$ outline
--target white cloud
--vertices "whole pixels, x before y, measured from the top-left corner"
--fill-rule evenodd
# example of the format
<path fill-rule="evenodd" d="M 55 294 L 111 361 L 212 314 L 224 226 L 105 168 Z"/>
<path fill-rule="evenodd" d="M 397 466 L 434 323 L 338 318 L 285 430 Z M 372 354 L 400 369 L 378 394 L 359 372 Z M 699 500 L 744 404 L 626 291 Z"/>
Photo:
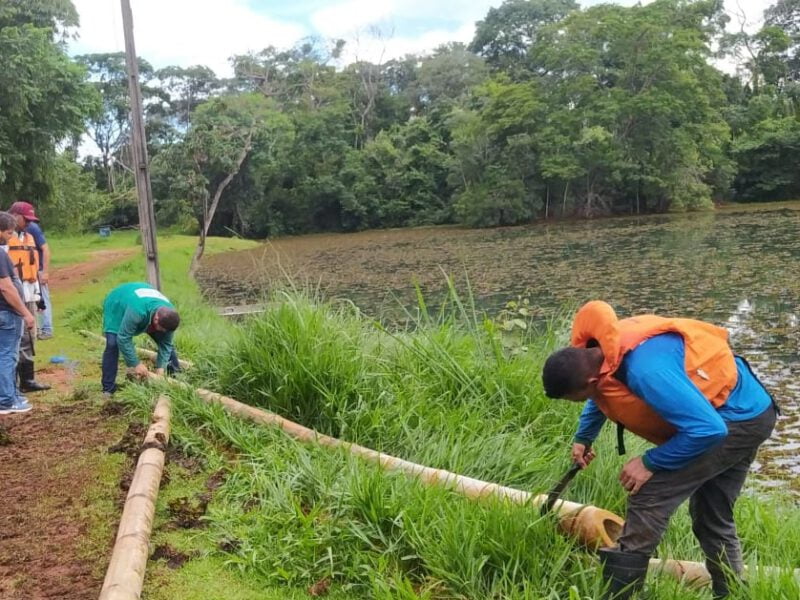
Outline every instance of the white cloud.
<path fill-rule="evenodd" d="M 137 54 L 158 67 L 174 64 L 185 66 L 200 64 L 208 65 L 220 76 L 232 75 L 228 59 L 231 55 L 244 53 L 251 50 L 260 50 L 270 45 L 281 47 L 289 46 L 309 33 L 301 24 L 285 23 L 270 19 L 253 10 L 246 0 L 205 1 L 201 0 L 131 0 Z M 125 50 L 120 3 L 116 0 L 73 0 L 81 18 L 80 39 L 70 47 L 71 53 L 110 52 Z"/>
<path fill-rule="evenodd" d="M 469 42 L 473 38 L 475 22 L 484 18 L 490 8 L 499 6 L 503 0 L 330 0 L 326 6 L 308 14 L 307 21 L 280 21 L 268 18 L 265 0 L 261 0 L 262 11 L 254 10 L 260 0 L 132 0 L 138 54 L 156 66 L 206 64 L 223 77 L 231 74 L 228 58 L 232 55 L 261 49 L 267 46 L 288 47 L 306 35 L 318 35 L 328 38 L 344 38 L 347 42 L 342 62 L 358 59 L 377 61 L 433 50 L 436 46 L 449 41 Z M 81 16 L 80 39 L 71 46 L 72 53 L 123 51 L 124 45 L 119 0 L 73 0 Z M 726 9 L 732 19 L 729 29 L 738 29 L 737 13 L 743 11 L 747 18 L 747 29 L 752 32 L 761 21 L 763 12 L 775 0 L 726 0 Z M 581 5 L 589 6 L 606 0 L 584 0 Z M 618 0 L 618 3 L 630 6 L 639 0 Z M 298 2 L 301 8 L 304 0 L 285 0 Z"/>
<path fill-rule="evenodd" d="M 344 63 L 357 60 L 383 61 L 410 53 L 428 52 L 446 42 L 457 41 L 468 43 L 474 36 L 476 21 L 483 18 L 490 7 L 499 5 L 501 0 L 343 0 L 312 13 L 310 20 L 316 31 L 325 37 L 346 39 L 347 43 L 342 59 Z M 430 23 L 430 28 L 424 29 L 425 23 Z M 413 32 L 406 29 L 418 29 Z"/>
<path fill-rule="evenodd" d="M 394 0 L 348 0 L 321 9 L 315 12 L 310 16 L 310 20 L 317 33 L 325 37 L 345 37 L 371 25 L 382 22 L 396 13 L 398 2 Z"/>

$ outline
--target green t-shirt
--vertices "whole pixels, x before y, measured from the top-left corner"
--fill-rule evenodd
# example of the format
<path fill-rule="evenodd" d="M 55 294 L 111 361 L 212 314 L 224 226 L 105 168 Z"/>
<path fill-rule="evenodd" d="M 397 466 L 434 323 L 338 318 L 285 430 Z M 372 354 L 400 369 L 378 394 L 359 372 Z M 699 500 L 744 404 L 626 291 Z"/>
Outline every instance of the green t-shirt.
<path fill-rule="evenodd" d="M 133 337 L 149 330 L 154 313 L 161 307 L 174 308 L 173 304 L 160 292 L 147 283 L 136 282 L 123 284 L 112 290 L 105 299 L 103 307 L 103 332 L 116 334 L 119 348 L 127 367 L 135 367 L 139 362 L 133 342 Z M 173 348 L 174 332 L 150 332 L 158 345 L 157 368 L 165 368 Z"/>

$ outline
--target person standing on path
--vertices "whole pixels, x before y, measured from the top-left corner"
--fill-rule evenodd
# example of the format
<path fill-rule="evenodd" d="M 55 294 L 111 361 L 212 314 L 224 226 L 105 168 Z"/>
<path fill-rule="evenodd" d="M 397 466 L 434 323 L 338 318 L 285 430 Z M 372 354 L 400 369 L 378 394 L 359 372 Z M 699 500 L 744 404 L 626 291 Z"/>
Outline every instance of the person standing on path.
<path fill-rule="evenodd" d="M 37 338 L 44 341 L 53 337 L 53 315 L 49 287 L 49 275 L 51 254 L 49 245 L 43 232 L 36 214 L 33 205 L 25 201 L 19 201 L 12 204 L 8 211 L 13 215 L 20 215 L 25 221 L 25 231 L 33 236 L 39 255 L 39 281 L 41 298 L 44 304 L 44 309 L 41 313 L 41 326 Z"/>
<path fill-rule="evenodd" d="M 29 412 L 32 408 L 25 398 L 19 394 L 16 384 L 20 342 L 24 328 L 31 329 L 35 328 L 35 319 L 22 300 L 22 286 L 11 261 L 6 252 L 0 252 L 0 415 Z M 12 236 L 16 234 L 16 218 L 7 212 L 0 212 L 0 245 L 7 245 Z"/>
<path fill-rule="evenodd" d="M 554 352 L 546 361 L 542 372 L 546 396 L 585 403 L 572 449 L 572 459 L 585 469 L 595 456 L 591 447 L 607 418 L 617 423 L 620 454 L 624 453 L 623 434 L 624 428 L 657 445 L 625 464 L 618 479 L 629 494 L 625 525 L 616 548 L 600 550 L 604 577 L 609 584 L 607 598 L 628 599 L 643 587 L 649 562 L 675 510 L 688 498 L 694 533 L 706 557 L 715 599 L 728 597 L 732 583 L 739 581 L 745 567 L 732 511 L 759 447 L 772 433 L 778 413 L 777 405 L 743 358 L 733 355 L 726 330 L 701 321 L 644 315 L 619 320 L 610 304 L 595 300 L 583 306 L 574 317 L 570 347 Z"/>
<path fill-rule="evenodd" d="M 25 218 L 20 214 L 15 214 L 17 228 L 15 234 L 8 241 L 8 255 L 21 282 L 24 303 L 31 314 L 36 314 L 38 304 L 41 300 L 38 276 L 38 255 L 37 246 L 32 235 L 24 230 L 27 224 Z M 36 327 L 30 329 L 24 328 L 20 345 L 18 370 L 19 376 L 19 389 L 23 392 L 38 392 L 50 389 L 49 385 L 37 382 L 35 378 L 35 351 Z"/>
<path fill-rule="evenodd" d="M 121 352 L 130 374 L 142 378 L 146 377 L 149 372 L 146 366 L 139 361 L 133 341 L 135 335 L 146 333 L 155 341 L 158 347 L 156 362 L 156 374 L 172 373 L 180 370 L 178 359 L 173 343 L 174 332 L 180 324 L 180 316 L 170 301 L 160 292 L 147 283 L 125 283 L 112 290 L 104 300 L 103 309 L 103 329 L 106 341 L 102 362 L 102 390 L 105 395 L 110 396 L 117 390 L 116 379 L 119 357 Z"/>

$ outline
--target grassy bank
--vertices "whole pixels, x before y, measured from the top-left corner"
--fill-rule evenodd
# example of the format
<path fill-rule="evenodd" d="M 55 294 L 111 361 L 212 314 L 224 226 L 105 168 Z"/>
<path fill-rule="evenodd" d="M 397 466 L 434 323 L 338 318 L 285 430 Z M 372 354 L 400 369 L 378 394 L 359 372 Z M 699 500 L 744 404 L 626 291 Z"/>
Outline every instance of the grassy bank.
<path fill-rule="evenodd" d="M 175 444 L 194 466 L 181 475 L 193 482 L 176 495 L 171 482 L 162 500 L 161 523 L 173 528 L 187 509 L 205 513 L 194 533 L 163 530 L 156 539 L 194 558 L 170 578 L 186 594 L 190 580 L 216 582 L 219 566 L 240 585 L 282 589 L 292 598 L 324 592 L 338 598 L 598 598 L 601 582 L 591 557 L 556 533 L 552 520 L 531 510 L 491 501 L 472 504 L 446 491 L 429 489 L 402 476 L 385 474 L 342 453 L 299 445 L 278 432 L 244 423 L 200 402 L 190 394 L 173 395 L 176 402 Z M 544 356 L 563 341 L 563 321 L 509 339 L 495 322 L 481 319 L 455 299 L 444 313 L 422 319 L 406 332 L 388 332 L 346 304 L 330 305 L 296 294 L 275 296 L 273 309 L 203 348 L 196 378 L 243 401 L 268 408 L 328 433 L 424 464 L 534 491 L 545 491 L 568 466 L 567 451 L 580 407 L 543 398 L 538 378 Z M 800 561 L 800 513 L 791 498 L 773 492 L 767 500 L 749 490 L 738 505 L 740 531 L 749 563 L 794 568 Z M 623 513 L 625 496 L 615 479 L 624 459 L 617 458 L 610 430 L 597 442 L 598 460 L 574 482 L 568 497 Z M 700 560 L 685 509 L 676 516 L 660 549 L 661 556 Z M 743 598 L 797 597 L 800 589 L 788 576 L 758 575 Z M 654 580 L 652 598 L 702 598 L 707 593 L 685 590 L 670 580 Z M 152 391 L 132 387 L 123 397 L 146 420 L 152 405 Z M 170 587 L 171 596 L 152 582 L 148 597 L 240 597 L 232 595 L 179 595 Z M 642 444 L 629 443 L 631 453 L 642 451 Z"/>
<path fill-rule="evenodd" d="M 58 390 L 31 398 L 35 406 L 67 407 L 79 401 L 85 405 L 87 418 L 96 412 L 101 414 L 110 439 L 122 439 L 130 420 L 128 415 L 105 411 L 99 387 L 101 346 L 82 337 L 77 330 L 87 329 L 100 333 L 102 299 L 116 284 L 145 279 L 144 262 L 135 232 L 114 232 L 109 239 L 93 235 L 64 237 L 49 236 L 53 257 L 53 268 L 71 267 L 79 263 L 86 265 L 92 275 L 77 275 L 52 292 L 55 315 L 55 338 L 37 343 L 38 368 L 44 367 L 51 356 L 60 355 L 68 358 L 66 382 L 72 390 L 65 394 Z M 81 554 L 99 576 L 106 570 L 109 550 L 120 518 L 120 482 L 132 463 L 121 453 L 99 453 L 81 458 L 81 468 L 92 475 L 91 483 L 85 488 L 80 516 L 88 524 L 81 543 Z M 185 315 L 189 315 L 179 333 L 179 342 L 182 352 L 199 352 L 203 340 L 213 339 L 226 330 L 227 325 L 202 299 L 196 285 L 186 275 L 196 239 L 188 236 L 159 236 L 159 245 L 163 286 L 165 292 Z M 251 586 L 211 558 L 211 566 L 207 569 L 220 592 L 216 598 L 265 598 L 260 589 Z M 209 598 L 201 593 L 200 579 L 182 578 L 183 573 L 166 568 L 161 574 L 156 560 L 151 571 L 154 589 L 162 587 L 175 591 L 169 598 Z M 254 242 L 233 239 L 209 238 L 208 253 L 253 247 Z M 187 487 L 194 490 L 196 473 L 181 473 L 176 464 L 173 488 L 165 487 L 165 499 Z M 97 272 L 91 271 L 93 256 L 122 251 L 112 265 Z M 53 510 L 44 498 L 41 510 Z M 164 514 L 168 507 L 164 503 L 159 514 Z"/>

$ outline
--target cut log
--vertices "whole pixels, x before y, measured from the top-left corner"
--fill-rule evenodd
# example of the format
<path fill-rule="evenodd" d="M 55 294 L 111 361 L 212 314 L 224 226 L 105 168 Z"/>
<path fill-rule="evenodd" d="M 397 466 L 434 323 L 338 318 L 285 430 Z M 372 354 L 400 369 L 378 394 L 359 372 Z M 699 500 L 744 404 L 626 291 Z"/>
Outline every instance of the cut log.
<path fill-rule="evenodd" d="M 254 422 L 279 428 L 292 437 L 300 441 L 330 447 L 340 448 L 391 471 L 401 471 L 417 478 L 425 484 L 447 487 L 469 498 L 475 499 L 490 496 L 502 498 L 517 504 L 528 504 L 538 508 L 547 501 L 547 494 L 534 495 L 528 492 L 459 475 L 454 473 L 417 464 L 358 445 L 325 435 L 268 411 L 245 404 L 235 399 L 198 387 L 195 391 L 205 402 L 221 404 L 228 412 Z M 625 523 L 618 515 L 597 507 L 562 500 L 558 500 L 551 509 L 558 517 L 560 529 L 590 548 L 613 547 Z M 695 587 L 708 585 L 712 581 L 704 563 L 670 559 L 650 559 L 650 567 L 654 572 L 665 573 Z M 185 383 L 151 374 L 152 378 L 185 388 L 189 386 Z M 756 570 L 765 573 L 779 573 L 787 570 L 775 567 L 761 567 Z M 793 569 L 794 578 L 800 578 L 800 569 Z"/>
<path fill-rule="evenodd" d="M 113 551 L 100 596 L 100 600 L 138 600 L 141 594 L 149 551 L 149 542 L 155 511 L 155 507 L 165 460 L 165 453 L 170 431 L 170 399 L 162 394 L 158 400 L 153 415 L 152 423 L 144 439 L 143 448 L 138 460 L 136 470 L 128 492 Z"/>
<path fill-rule="evenodd" d="M 157 357 L 157 353 L 151 350 L 137 347 L 136 350 L 139 356 L 148 359 L 154 363 Z M 81 330 L 79 334 L 102 343 L 105 343 L 105 339 L 101 336 L 87 330 Z M 190 361 L 179 359 L 179 364 L 182 369 L 189 369 L 194 367 L 194 364 Z"/>

